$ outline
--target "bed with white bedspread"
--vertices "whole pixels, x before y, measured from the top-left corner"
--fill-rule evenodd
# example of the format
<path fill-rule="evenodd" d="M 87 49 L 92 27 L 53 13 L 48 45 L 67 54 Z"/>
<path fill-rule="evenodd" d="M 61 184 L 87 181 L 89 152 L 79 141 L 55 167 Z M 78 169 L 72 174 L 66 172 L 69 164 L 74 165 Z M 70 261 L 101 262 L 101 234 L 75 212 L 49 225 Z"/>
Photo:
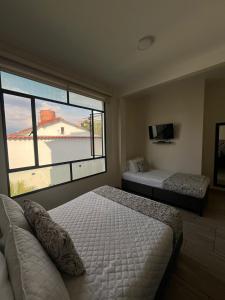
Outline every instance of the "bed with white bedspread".
<path fill-rule="evenodd" d="M 136 172 L 136 173 L 129 171 L 124 172 L 122 178 L 123 178 L 122 183 L 123 189 L 129 191 L 137 193 L 165 203 L 170 204 L 194 211 L 201 215 L 204 207 L 210 182 L 209 178 L 203 175 L 198 175 L 182 173 L 177 173 L 164 170 L 154 169 L 144 172 Z"/>
<path fill-rule="evenodd" d="M 64 281 L 69 292 L 71 300 L 124 299 L 154 299 L 156 293 L 172 255 L 176 244 L 182 233 L 182 226 L 180 214 L 177 210 L 166 205 L 137 196 L 125 192 L 108 186 L 104 186 L 81 196 L 65 204 L 54 209 L 49 212 L 54 221 L 61 225 L 70 235 L 78 252 L 83 260 L 86 270 L 85 274 L 77 278 L 68 277 L 64 276 Z"/>

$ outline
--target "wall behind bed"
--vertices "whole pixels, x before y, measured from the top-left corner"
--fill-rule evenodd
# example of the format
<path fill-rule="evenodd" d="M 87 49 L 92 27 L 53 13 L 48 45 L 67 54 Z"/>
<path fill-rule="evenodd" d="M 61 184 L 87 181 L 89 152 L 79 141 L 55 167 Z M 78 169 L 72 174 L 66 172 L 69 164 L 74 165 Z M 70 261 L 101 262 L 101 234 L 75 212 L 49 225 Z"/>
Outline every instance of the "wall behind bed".
<path fill-rule="evenodd" d="M 202 172 L 211 178 L 211 184 L 213 185 L 214 166 L 215 146 L 215 137 L 216 123 L 225 122 L 225 79 L 221 78 L 207 79 L 205 85 L 205 101 L 204 120 L 204 124 L 203 147 L 203 161 Z"/>
<path fill-rule="evenodd" d="M 126 145 L 124 146 L 126 149 L 127 159 L 140 155 L 144 155 L 147 159 L 150 165 L 154 168 L 198 174 L 201 174 L 202 168 L 203 119 L 204 111 L 204 80 L 199 76 L 195 76 L 177 81 L 153 88 L 145 95 L 141 97 L 134 97 L 125 99 L 126 107 Z M 173 144 L 164 145 L 160 144 L 154 144 L 149 140 L 148 131 L 148 126 L 152 124 L 168 123 L 172 121 L 175 125 L 175 133 L 176 137 Z"/>

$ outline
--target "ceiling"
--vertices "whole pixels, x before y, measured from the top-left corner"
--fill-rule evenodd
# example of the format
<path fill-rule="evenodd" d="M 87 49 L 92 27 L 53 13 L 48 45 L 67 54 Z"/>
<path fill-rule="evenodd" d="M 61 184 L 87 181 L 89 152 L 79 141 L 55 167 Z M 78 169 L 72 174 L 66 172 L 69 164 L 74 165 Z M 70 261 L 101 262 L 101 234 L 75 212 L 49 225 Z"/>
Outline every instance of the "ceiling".
<path fill-rule="evenodd" d="M 173 79 L 202 70 L 221 63 L 225 62 L 225 0 L 217 0 L 115 0 L 111 1 L 105 0 L 41 0 L 37 1 L 23 0 L 17 1 L 1 0 L 0 24 L 0 41 L 23 50 L 42 60 L 58 66 L 63 66 L 64 70 L 78 74 L 83 79 L 112 89 L 119 94 L 123 95 L 130 94 Z M 155 36 L 156 40 L 152 47 L 145 51 L 137 51 L 138 40 L 142 37 L 149 34 Z"/>

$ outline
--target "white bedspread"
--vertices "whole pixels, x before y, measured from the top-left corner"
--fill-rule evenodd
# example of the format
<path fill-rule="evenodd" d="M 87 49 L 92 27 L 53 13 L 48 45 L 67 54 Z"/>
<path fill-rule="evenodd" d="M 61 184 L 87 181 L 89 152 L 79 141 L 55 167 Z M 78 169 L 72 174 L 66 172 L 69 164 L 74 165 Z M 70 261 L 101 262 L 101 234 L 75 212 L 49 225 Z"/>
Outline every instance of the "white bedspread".
<path fill-rule="evenodd" d="M 161 188 L 163 188 L 163 182 L 172 175 L 175 173 L 171 171 L 169 171 L 156 169 L 152 169 L 152 170 L 146 172 L 142 172 L 134 173 L 127 171 L 123 173 L 123 179 L 130 181 L 136 182 L 142 184 L 149 186 Z"/>
<path fill-rule="evenodd" d="M 78 252 L 82 258 L 86 269 L 86 274 L 77 278 L 71 278 L 65 277 L 65 282 L 70 294 L 71 300 L 85 300 L 130 299 L 135 300 L 142 299 L 153 299 L 156 291 L 162 278 L 172 252 L 173 233 L 170 227 L 154 219 L 141 214 L 133 210 L 103 197 L 93 192 L 89 192 L 69 202 L 50 211 L 51 217 L 68 231 L 73 241 Z"/>

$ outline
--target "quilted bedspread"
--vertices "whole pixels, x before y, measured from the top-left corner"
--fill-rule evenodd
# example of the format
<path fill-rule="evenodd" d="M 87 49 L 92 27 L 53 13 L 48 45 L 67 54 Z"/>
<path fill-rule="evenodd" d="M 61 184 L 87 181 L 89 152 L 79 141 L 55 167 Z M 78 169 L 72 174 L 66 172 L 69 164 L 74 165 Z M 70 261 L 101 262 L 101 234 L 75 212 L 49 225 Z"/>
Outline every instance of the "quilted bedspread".
<path fill-rule="evenodd" d="M 82 276 L 78 277 L 64 277 L 64 280 L 70 294 L 71 300 L 105 300 L 109 299 L 114 300 L 126 300 L 153 299 L 164 273 L 172 253 L 173 247 L 173 231 L 171 227 L 151 217 L 147 216 L 104 197 L 92 191 L 50 211 L 49 212 L 52 218 L 69 232 L 76 248 L 84 263 L 87 272 Z"/>
<path fill-rule="evenodd" d="M 181 235 L 183 230 L 182 225 L 182 220 L 180 212 L 175 208 L 165 204 L 149 199 L 136 195 L 132 194 L 116 188 L 109 186 L 102 186 L 92 191 L 104 197 L 114 201 L 137 211 L 147 216 L 151 217 L 160 221 L 168 225 L 172 228 L 174 235 L 174 246 L 179 239 Z"/>

